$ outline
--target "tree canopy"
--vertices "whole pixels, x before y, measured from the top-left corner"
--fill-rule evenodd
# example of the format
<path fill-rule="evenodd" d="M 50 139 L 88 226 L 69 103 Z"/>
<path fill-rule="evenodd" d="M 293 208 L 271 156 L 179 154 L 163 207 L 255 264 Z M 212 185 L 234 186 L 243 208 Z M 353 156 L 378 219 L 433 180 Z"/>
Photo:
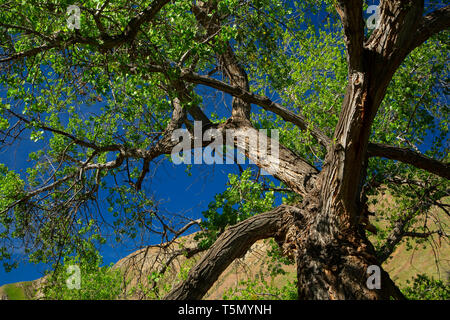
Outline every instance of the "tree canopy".
<path fill-rule="evenodd" d="M 368 232 L 377 233 L 374 248 L 378 261 L 386 261 L 400 241 L 425 241 L 434 235 L 448 242 L 448 222 L 430 215 L 430 207 L 438 206 L 449 217 L 449 139 L 448 75 L 450 8 L 447 1 L 371 1 L 187 0 L 110 1 L 2 0 L 0 6 L 0 151 L 5 152 L 26 140 L 31 140 L 40 150 L 22 153 L 27 157 L 26 172 L 19 172 L 0 163 L 0 258 L 7 269 L 15 266 L 14 253 L 21 247 L 33 262 L 59 262 L 66 254 L 91 254 L 92 244 L 141 238 L 143 246 L 151 234 L 159 234 L 165 242 L 181 235 L 195 225 L 200 227 L 198 250 L 206 250 L 233 225 L 247 223 L 260 224 L 252 240 L 272 236 L 287 222 L 282 220 L 266 222 L 285 206 L 298 210 L 298 203 L 306 206 L 315 186 L 331 181 L 334 173 L 319 175 L 332 167 L 343 168 L 342 190 L 335 193 L 353 222 L 352 207 L 385 222 L 382 229 L 358 218 Z M 204 132 L 210 128 L 253 137 L 253 129 L 278 130 L 281 170 L 277 170 L 249 150 L 246 154 L 259 168 L 235 165 L 238 173 L 229 177 L 229 185 L 211 201 L 202 221 L 165 215 L 146 185 L 161 161 L 171 162 L 173 149 L 178 142 L 171 138 L 176 129 L 186 129 L 194 143 L 194 121 L 201 121 Z M 393 196 L 395 207 L 369 213 L 367 208 L 378 201 L 380 192 Z M 378 4 L 380 24 L 374 29 L 366 23 L 372 14 L 366 8 Z M 80 11 L 79 29 L 69 25 L 74 13 L 66 10 L 74 4 Z M 345 107 L 351 99 L 363 109 Z M 243 252 L 229 252 L 231 261 Z M 186 176 L 190 174 L 191 165 L 186 165 Z M 108 203 L 97 203 L 100 195 Z M 330 205 L 328 213 L 340 206 Z M 373 107 L 364 107 L 367 99 Z M 261 175 L 263 169 L 271 175 Z"/>

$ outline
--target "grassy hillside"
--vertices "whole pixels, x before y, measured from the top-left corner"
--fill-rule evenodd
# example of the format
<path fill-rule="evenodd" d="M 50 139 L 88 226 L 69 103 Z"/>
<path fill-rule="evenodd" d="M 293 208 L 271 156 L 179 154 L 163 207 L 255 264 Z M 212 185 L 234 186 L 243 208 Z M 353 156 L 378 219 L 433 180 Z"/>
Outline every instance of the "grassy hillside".
<path fill-rule="evenodd" d="M 0 300 L 8 299 L 11 300 L 27 300 L 31 298 L 32 298 L 34 289 L 32 280 L 27 282 L 20 282 L 11 284 L 7 284 L 1 287 L 0 288 Z"/>
<path fill-rule="evenodd" d="M 450 239 L 434 234 L 423 243 L 418 244 L 410 238 L 404 238 L 388 260 L 383 264 L 383 268 L 387 271 L 395 282 L 401 287 L 406 286 L 406 281 L 419 274 L 425 274 L 431 277 L 445 281 L 449 284 L 450 268 Z M 438 222 L 446 235 L 450 235 L 449 217 L 440 209 L 436 207 L 432 207 L 426 215 L 416 221 L 415 225 L 428 226 L 430 230 L 435 230 Z M 387 193 L 378 201 L 377 208 L 372 208 L 376 213 L 384 209 L 388 211 L 395 209 L 396 204 Z M 387 217 L 374 219 L 370 221 L 380 229 L 384 229 L 387 224 Z M 450 203 L 450 199 L 446 199 L 445 202 Z"/>

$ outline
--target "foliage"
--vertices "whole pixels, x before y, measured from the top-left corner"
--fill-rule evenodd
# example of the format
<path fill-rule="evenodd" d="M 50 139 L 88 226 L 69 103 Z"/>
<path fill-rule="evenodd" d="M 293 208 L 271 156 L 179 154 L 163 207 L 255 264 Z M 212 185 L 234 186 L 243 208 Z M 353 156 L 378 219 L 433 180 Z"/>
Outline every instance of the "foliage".
<path fill-rule="evenodd" d="M 264 274 L 257 274 L 254 280 L 241 281 L 239 284 L 240 287 L 228 289 L 223 296 L 223 300 L 294 300 L 298 299 L 297 288 L 295 282 L 289 282 L 280 288 L 278 288 L 266 280 Z"/>
<path fill-rule="evenodd" d="M 116 270 L 112 269 L 112 264 L 109 266 L 101 266 L 101 257 L 97 255 L 88 259 L 84 257 L 65 257 L 62 264 L 58 266 L 48 274 L 43 288 L 44 298 L 52 300 L 111 300 L 118 299 L 122 292 L 123 278 L 120 270 Z M 72 275 L 68 273 L 69 266 L 75 266 L 79 267 L 81 284 L 79 289 L 69 287 L 67 281 Z"/>
<path fill-rule="evenodd" d="M 248 167 L 240 176 L 232 174 L 229 175 L 228 187 L 223 193 L 215 195 L 215 201 L 210 203 L 207 211 L 203 212 L 205 219 L 202 223 L 202 226 L 206 231 L 196 235 L 196 240 L 200 240 L 199 247 L 209 247 L 216 239 L 227 227 L 240 222 L 256 214 L 270 210 L 273 205 L 275 200 L 273 191 L 264 192 L 262 184 L 257 182 L 252 179 L 252 171 Z"/>
<path fill-rule="evenodd" d="M 412 281 L 407 281 L 408 285 L 402 290 L 404 294 L 408 299 L 415 300 L 450 300 L 450 285 L 445 283 L 441 280 L 435 280 L 432 276 L 431 278 L 426 275 L 422 274 L 418 274 Z"/>
<path fill-rule="evenodd" d="M 42 289 L 45 299 L 58 300 L 108 300 L 117 299 L 122 292 L 123 288 L 123 277 L 120 271 L 112 269 L 112 264 L 108 266 L 102 266 L 103 259 L 95 245 L 98 239 L 102 243 L 102 239 L 97 233 L 93 232 L 93 225 L 92 223 L 78 232 L 81 237 L 88 235 L 88 237 L 82 240 L 80 244 L 84 249 L 79 250 L 66 251 L 61 260 L 57 260 L 53 266 L 52 270 L 48 271 Z M 72 280 L 79 275 L 80 287 L 74 289 Z"/>
<path fill-rule="evenodd" d="M 174 272 L 171 266 L 168 266 L 164 273 L 156 271 L 151 272 L 147 277 L 147 282 L 139 282 L 137 286 L 133 287 L 127 292 L 127 296 L 137 296 L 141 299 L 158 300 L 162 299 L 173 287 L 181 281 L 186 280 L 189 272 L 195 263 L 195 260 L 191 258 L 192 259 L 187 259 L 181 263 L 175 277 L 172 276 Z"/>
<path fill-rule="evenodd" d="M 286 273 L 284 270 L 283 266 L 289 265 L 293 265 L 294 263 L 293 259 L 284 255 L 279 245 L 273 239 L 269 239 L 270 248 L 267 252 L 267 254 L 270 259 L 268 266 L 268 270 L 271 277 L 275 277 L 278 275 L 285 275 Z"/>

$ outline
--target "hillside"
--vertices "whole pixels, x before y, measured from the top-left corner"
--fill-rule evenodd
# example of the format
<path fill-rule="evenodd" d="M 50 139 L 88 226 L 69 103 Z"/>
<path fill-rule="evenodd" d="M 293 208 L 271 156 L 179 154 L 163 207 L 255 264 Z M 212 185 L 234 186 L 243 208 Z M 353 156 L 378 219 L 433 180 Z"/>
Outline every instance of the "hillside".
<path fill-rule="evenodd" d="M 447 279 L 447 275 L 450 271 L 450 265 L 448 257 L 450 257 L 450 246 L 444 242 L 437 255 L 438 263 L 434 260 L 435 253 L 429 246 L 425 249 L 420 247 L 413 250 L 407 250 L 404 244 L 399 246 L 392 256 L 396 259 L 389 260 L 384 267 L 391 275 L 394 280 L 401 286 L 415 274 L 422 273 L 441 279 Z M 206 295 L 205 299 L 222 299 L 224 294 L 231 288 L 241 288 L 240 282 L 254 279 L 261 272 L 267 275 L 267 270 L 271 263 L 267 253 L 270 248 L 269 242 L 266 240 L 255 243 L 247 254 L 242 258 L 235 261 L 219 278 L 215 284 Z M 120 269 L 130 281 L 127 287 L 128 293 L 132 287 L 138 288 L 138 283 L 147 283 L 147 278 L 153 271 L 158 270 L 161 266 L 181 244 L 185 245 L 192 241 L 192 236 L 185 236 L 162 252 L 159 248 L 142 249 L 133 253 L 117 262 L 113 267 Z M 0 287 L 0 299 L 31 299 L 43 280 L 39 279 L 34 281 L 9 284 Z M 167 271 L 167 275 L 159 282 L 167 285 L 179 280 L 195 262 L 200 254 L 188 260 L 182 256 L 177 257 L 170 265 Z M 281 287 L 289 281 L 295 280 L 295 265 L 290 265 L 283 268 L 287 273 L 283 276 L 278 276 L 273 279 L 267 276 L 267 281 L 277 287 Z M 141 299 L 146 297 L 139 289 L 129 295 L 127 299 Z M 165 289 L 160 287 L 161 293 Z"/>
<path fill-rule="evenodd" d="M 126 293 L 121 299 L 154 299 L 164 295 L 173 284 L 181 280 L 203 253 L 199 253 L 188 259 L 183 255 L 173 255 L 182 248 L 191 248 L 195 247 L 194 233 L 187 236 L 181 237 L 172 243 L 158 247 L 150 247 L 139 250 L 121 259 L 112 268 L 119 269 L 127 280 Z M 406 242 L 402 242 L 383 266 L 389 273 L 394 281 L 401 287 L 406 286 L 406 281 L 418 274 L 425 274 L 431 277 L 449 282 L 450 270 L 450 246 L 447 239 L 440 239 L 438 235 L 433 235 L 432 240 L 434 245 L 426 244 L 408 246 Z M 271 268 L 278 266 L 268 254 L 272 246 L 270 239 L 257 241 L 243 258 L 238 259 L 226 269 L 206 295 L 204 299 L 223 299 L 225 294 L 231 289 L 238 294 L 243 287 L 242 282 L 254 280 L 260 275 L 264 275 L 264 280 L 273 287 L 280 288 L 291 282 L 295 281 L 296 275 L 295 265 L 281 265 L 286 274 L 273 277 L 269 276 Z M 43 280 L 41 278 L 34 281 L 13 283 L 0 287 L 0 299 L 40 299 L 42 295 L 39 290 Z M 449 234 L 448 218 L 440 209 L 432 208 L 428 216 L 439 219 L 445 232 Z M 157 273 L 165 268 L 164 276 L 158 279 L 153 291 L 141 290 L 140 284 L 148 288 L 148 280 L 152 273 Z M 384 208 L 391 210 L 395 204 L 388 195 L 384 195 L 377 205 L 377 210 Z M 372 219 L 372 223 L 381 228 L 386 225 L 386 221 L 382 219 Z M 263 297 L 269 293 L 266 292 L 256 292 L 252 298 Z M 423 220 L 416 223 L 424 224 Z M 430 219 L 424 223 L 430 224 Z"/>

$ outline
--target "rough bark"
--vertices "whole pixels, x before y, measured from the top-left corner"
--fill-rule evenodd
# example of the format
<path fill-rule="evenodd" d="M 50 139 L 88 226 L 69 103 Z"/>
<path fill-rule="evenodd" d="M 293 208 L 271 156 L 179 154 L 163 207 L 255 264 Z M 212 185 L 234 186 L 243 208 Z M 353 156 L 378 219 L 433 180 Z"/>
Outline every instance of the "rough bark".
<path fill-rule="evenodd" d="M 334 300 L 361 299 L 404 299 L 404 297 L 385 271 L 383 270 L 373 247 L 366 237 L 363 226 L 361 225 L 346 229 L 342 228 L 342 220 L 336 214 L 341 207 L 325 210 L 320 206 L 324 204 L 317 201 L 321 197 L 316 194 L 303 203 L 302 213 L 305 227 L 296 237 L 296 257 L 299 299 L 305 300 L 328 299 Z M 381 271 L 381 289 L 371 289 L 367 286 L 368 270 L 371 265 L 379 266 Z"/>
<path fill-rule="evenodd" d="M 271 211 L 257 215 L 229 228 L 221 235 L 207 252 L 190 271 L 186 280 L 177 285 L 164 299 L 171 300 L 186 299 L 193 300 L 200 299 L 204 296 L 220 275 L 236 258 L 242 257 L 257 240 L 272 237 L 281 238 L 287 231 L 287 226 L 292 225 L 294 220 L 301 221 L 298 211 L 295 207 L 285 206 L 281 206 Z"/>
<path fill-rule="evenodd" d="M 368 155 L 371 157 L 377 156 L 387 158 L 393 160 L 397 160 L 411 165 L 417 168 L 422 169 L 439 176 L 450 180 L 450 164 L 439 161 L 428 157 L 420 153 L 411 150 L 406 148 L 395 147 L 387 145 L 381 144 L 369 143 Z"/>
<path fill-rule="evenodd" d="M 382 22 L 364 44 L 361 1 L 336 1 L 336 8 L 343 22 L 349 69 L 349 80 L 338 123 L 332 139 L 315 134 L 328 151 L 321 173 L 314 175 L 314 183 L 300 190 L 305 197 L 299 208 L 303 220 L 300 228 L 291 228 L 284 241 L 293 245 L 297 266 L 299 299 L 401 299 L 405 298 L 386 272 L 381 269 L 381 262 L 378 258 L 373 247 L 366 237 L 363 223 L 366 219 L 366 211 L 360 199 L 367 162 L 370 132 L 373 121 L 393 74 L 406 56 L 417 44 L 409 31 L 423 29 L 423 1 L 381 1 Z M 303 120 L 264 97 L 257 96 L 236 85 L 228 85 L 218 80 L 195 74 L 186 71 L 181 76 L 189 82 L 203 84 L 224 91 L 249 103 L 255 103 L 279 114 L 286 120 L 303 127 Z M 372 145 L 370 155 L 386 156 L 408 162 L 414 161 L 415 165 L 446 175 L 446 165 L 438 165 L 422 157 L 414 157 L 415 160 L 405 159 L 405 151 L 386 147 L 381 151 L 380 146 Z M 378 265 L 381 270 L 381 289 L 369 289 L 366 282 L 368 277 L 367 271 L 370 265 Z M 217 255 L 217 250 L 211 250 L 212 256 L 206 256 L 199 267 L 193 269 L 192 274 L 197 280 L 204 269 L 212 270 L 213 256 Z M 189 279 L 175 291 L 193 292 L 187 286 L 196 282 Z M 188 297 L 179 293 L 171 297 Z M 224 246 L 222 239 L 217 247 Z M 284 177 L 284 181 L 295 181 Z M 441 21 L 433 24 L 446 24 Z"/>
<path fill-rule="evenodd" d="M 293 190 L 301 195 L 306 195 L 312 187 L 314 185 L 318 170 L 313 166 L 293 152 L 265 134 L 260 132 L 251 126 L 238 122 L 230 121 L 225 127 L 224 131 L 229 138 L 231 135 L 235 137 L 233 145 L 246 155 L 254 163 L 259 167 L 279 180 L 282 181 Z M 278 145 L 278 152 L 275 152 L 275 145 Z"/>
<path fill-rule="evenodd" d="M 137 183 L 139 189 L 148 169 L 149 161 L 160 155 L 170 153 L 175 142 L 171 140 L 171 132 L 186 122 L 186 112 L 181 106 L 183 99 L 189 99 L 184 82 L 206 86 L 233 95 L 233 108 L 231 118 L 224 124 L 212 125 L 199 108 L 194 106 L 187 111 L 195 120 L 202 120 L 225 136 L 227 131 L 235 136 L 231 144 L 240 149 L 255 163 L 304 198 L 298 208 L 283 206 L 251 218 L 227 229 L 190 272 L 187 280 L 181 283 L 167 295 L 165 299 L 200 299 L 230 263 L 244 254 L 255 241 L 263 238 L 275 236 L 287 246 L 295 256 L 297 264 L 299 299 L 373 299 L 404 298 L 386 272 L 382 271 L 382 289 L 373 291 L 366 286 L 367 270 L 370 265 L 382 265 L 373 247 L 366 237 L 362 221 L 367 217 L 360 197 L 364 180 L 368 156 L 379 156 L 401 161 L 449 179 L 449 165 L 440 163 L 408 150 L 369 143 L 372 123 L 394 73 L 409 53 L 431 36 L 450 26 L 450 6 L 443 8 L 423 17 L 423 0 L 380 0 L 381 22 L 365 42 L 361 0 L 335 1 L 335 6 L 342 22 L 348 65 L 348 83 L 338 123 L 331 139 L 309 123 L 306 119 L 265 97 L 250 92 L 248 79 L 245 70 L 236 58 L 230 44 L 224 53 L 217 57 L 222 73 L 228 82 L 196 73 L 190 68 L 184 69 L 181 62 L 179 79 L 172 84 L 179 92 L 181 101 L 174 99 L 174 111 L 172 121 L 160 140 L 148 150 L 128 150 L 120 145 L 109 146 L 107 150 L 120 152 L 118 158 L 105 164 L 83 164 L 83 170 L 94 169 L 117 168 L 127 157 L 144 159 L 144 167 Z M 280 145 L 278 157 L 272 152 L 265 156 L 260 143 L 254 144 L 249 142 L 259 140 L 259 134 L 249 121 L 251 104 L 256 104 L 305 130 L 310 130 L 312 135 L 328 150 L 321 172 L 286 147 Z M 71 45 L 89 45 L 103 52 L 134 41 L 142 25 L 151 21 L 169 0 L 154 0 L 150 6 L 130 20 L 122 34 L 108 35 L 99 21 L 100 39 L 84 37 L 78 32 L 64 39 L 56 35 L 37 35 L 39 45 L 32 49 L 3 58 L 0 63 L 33 56 L 53 48 L 65 48 Z M 220 18 L 213 14 L 214 2 L 197 1 L 191 8 L 201 27 L 207 29 L 207 37 L 214 35 L 220 27 Z M 388 243 L 388 250 L 404 232 L 404 221 L 400 221 Z M 93 143 L 79 139 L 63 132 L 55 132 L 70 138 L 74 143 L 100 151 Z M 168 66 L 150 64 L 144 67 L 150 72 L 164 73 Z M 65 181 L 61 179 L 46 188 Z M 56 129 L 42 128 L 51 131 Z"/>

